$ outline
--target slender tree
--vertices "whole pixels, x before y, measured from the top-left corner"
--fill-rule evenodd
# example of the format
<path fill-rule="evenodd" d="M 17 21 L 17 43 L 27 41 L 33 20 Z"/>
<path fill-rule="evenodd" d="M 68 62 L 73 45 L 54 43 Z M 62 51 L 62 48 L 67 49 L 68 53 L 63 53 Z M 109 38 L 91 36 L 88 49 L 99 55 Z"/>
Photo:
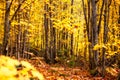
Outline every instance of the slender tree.
<path fill-rule="evenodd" d="M 104 39 L 104 44 L 108 43 L 107 42 L 107 35 L 108 31 L 107 24 L 107 20 L 108 14 L 107 16 L 108 5 L 107 7 L 108 3 L 108 2 L 109 1 L 105 0 L 105 4 L 104 17 L 104 35 L 103 39 L 104 37 L 103 41 Z M 105 52 L 106 52 L 105 48 L 103 48 L 102 61 L 102 74 L 103 78 L 105 75 Z"/>
<path fill-rule="evenodd" d="M 73 48 L 74 44 L 73 46 L 74 42 L 74 35 L 75 34 L 71 33 L 71 51 L 70 52 L 72 56 L 74 53 L 74 46 Z M 71 12 L 71 16 L 73 13 L 73 8 L 74 0 L 71 0 L 71 7 L 72 5 Z M 71 20 L 72 22 L 72 19 Z M 72 24 L 72 23 L 71 22 L 71 24 Z"/>
<path fill-rule="evenodd" d="M 49 13 L 50 19 L 49 17 L 50 25 L 50 55 L 51 63 L 55 63 L 56 51 L 56 31 L 54 27 L 53 26 L 53 20 L 52 19 L 54 15 L 53 16 L 51 7 L 53 3 L 52 4 L 52 0 L 50 0 L 49 2 L 50 4 L 49 9 Z"/>

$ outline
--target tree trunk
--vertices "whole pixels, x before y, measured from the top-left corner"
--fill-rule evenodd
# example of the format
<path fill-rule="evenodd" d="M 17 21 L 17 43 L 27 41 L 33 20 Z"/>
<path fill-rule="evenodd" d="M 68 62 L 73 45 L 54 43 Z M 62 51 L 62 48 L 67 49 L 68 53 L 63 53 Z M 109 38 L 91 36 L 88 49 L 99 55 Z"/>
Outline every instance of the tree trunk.
<path fill-rule="evenodd" d="M 107 20 L 108 16 L 107 14 L 108 14 L 107 10 L 108 12 L 108 0 L 105 0 L 104 4 L 105 3 L 104 17 L 104 35 L 103 39 L 104 37 L 103 42 L 105 45 L 107 43 L 107 39 L 108 29 L 107 25 L 108 23 L 107 24 L 108 20 L 107 22 L 108 18 Z M 102 59 L 102 77 L 106 76 L 105 75 L 105 54 L 106 50 L 107 49 L 103 48 Z"/>
<path fill-rule="evenodd" d="M 49 13 L 50 19 L 49 17 L 50 25 L 50 55 L 51 63 L 55 63 L 56 49 L 56 45 L 55 47 L 56 42 L 55 37 L 56 36 L 55 32 L 55 28 L 53 28 L 53 23 L 52 16 L 53 18 L 51 7 L 49 7 Z M 52 0 L 49 0 L 51 6 L 52 3 Z"/>
<path fill-rule="evenodd" d="M 21 26 L 19 25 L 17 25 L 18 29 L 17 42 L 17 56 L 16 56 L 18 60 L 20 58 L 21 46 L 20 48 L 21 42 Z M 20 22 L 20 16 L 22 15 L 19 14 L 19 10 L 17 14 L 17 20 L 19 24 Z M 20 0 L 18 2 L 20 5 Z"/>
<path fill-rule="evenodd" d="M 6 0 L 6 6 L 5 11 L 6 9 L 5 13 L 5 17 L 4 28 L 4 32 L 3 45 L 3 53 L 2 51 L 3 55 L 7 55 L 8 49 L 9 35 L 10 37 L 9 31 L 10 33 L 10 23 L 9 19 L 10 13 L 10 1 L 8 0 Z"/>
<path fill-rule="evenodd" d="M 23 33 L 23 37 L 22 50 L 22 57 L 25 58 L 24 51 L 26 51 L 26 44 L 27 38 L 26 40 L 27 31 L 26 29 Z"/>
<path fill-rule="evenodd" d="M 92 17 L 91 24 L 93 30 L 92 35 L 92 47 L 94 47 L 98 42 L 98 33 L 97 20 L 97 16 L 96 11 L 97 13 L 96 8 L 96 1 L 95 0 L 91 0 L 92 13 Z M 93 52 L 93 68 L 94 70 L 97 66 L 98 58 L 98 51 L 96 50 L 91 51 Z"/>
<path fill-rule="evenodd" d="M 73 47 L 74 46 L 74 36 L 73 33 L 71 34 L 71 52 L 70 52 L 72 56 L 74 54 L 74 47 Z M 71 0 L 71 6 L 73 6 L 74 5 L 74 0 Z M 73 14 L 73 7 L 71 8 L 71 14 Z M 72 19 L 72 18 L 71 19 Z M 72 21 L 72 20 L 71 20 Z M 72 24 L 72 23 L 71 23 Z"/>
<path fill-rule="evenodd" d="M 45 35 L 45 55 L 44 55 L 46 62 L 49 62 L 50 60 L 49 47 L 49 25 L 48 27 L 49 23 L 48 25 L 49 21 L 47 13 L 48 15 L 48 4 L 45 3 L 44 8 L 44 9 L 46 12 L 44 14 L 44 21 Z"/>
<path fill-rule="evenodd" d="M 93 31 L 93 29 L 91 25 L 92 24 L 91 21 L 91 7 L 90 3 L 91 5 L 91 0 L 88 0 L 88 4 L 87 2 L 88 6 L 87 12 L 88 11 L 86 14 L 86 10 L 84 0 L 82 0 L 82 3 L 84 16 L 86 27 L 87 34 L 88 38 L 88 42 L 91 43 L 91 44 L 88 45 L 89 59 L 89 68 L 92 69 L 93 69 L 93 61 L 94 63 L 93 58 L 93 54 L 92 47 L 93 49 L 92 44 L 92 39 L 93 41 L 92 37 L 93 38 L 92 36 L 94 35 L 92 35 Z M 87 18 L 87 16 L 88 16 L 88 17 Z"/>

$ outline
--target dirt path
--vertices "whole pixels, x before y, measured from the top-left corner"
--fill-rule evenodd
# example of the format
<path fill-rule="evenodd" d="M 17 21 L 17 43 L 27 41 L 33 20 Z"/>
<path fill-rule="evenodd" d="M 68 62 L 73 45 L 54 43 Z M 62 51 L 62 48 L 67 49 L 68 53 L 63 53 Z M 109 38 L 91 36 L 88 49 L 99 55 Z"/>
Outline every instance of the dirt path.
<path fill-rule="evenodd" d="M 115 78 L 110 76 L 111 75 L 105 75 L 107 76 L 103 79 L 102 77 L 92 77 L 87 70 L 84 70 L 84 69 L 80 67 L 72 68 L 64 66 L 59 65 L 61 64 L 49 65 L 44 62 L 45 61 L 35 60 L 27 60 L 34 65 L 37 69 L 38 70 L 44 75 L 46 80 L 117 80 Z"/>

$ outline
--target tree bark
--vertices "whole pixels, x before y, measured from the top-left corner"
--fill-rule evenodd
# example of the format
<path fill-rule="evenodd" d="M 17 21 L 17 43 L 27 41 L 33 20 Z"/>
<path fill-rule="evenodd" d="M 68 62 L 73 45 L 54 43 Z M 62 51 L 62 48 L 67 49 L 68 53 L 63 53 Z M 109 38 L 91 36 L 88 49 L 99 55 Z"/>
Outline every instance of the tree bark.
<path fill-rule="evenodd" d="M 74 47 L 73 46 L 74 46 L 74 34 L 73 33 L 71 34 L 71 55 L 73 55 L 74 54 Z M 71 6 L 73 6 L 74 5 L 74 0 L 71 0 Z M 73 7 L 71 8 L 71 14 L 73 14 Z M 72 19 L 72 18 L 71 19 Z M 72 21 L 72 20 L 71 20 Z M 72 24 L 72 23 L 71 23 Z"/>
<path fill-rule="evenodd" d="M 108 11 L 107 13 L 108 9 L 108 0 L 105 0 L 104 4 L 105 3 L 104 17 L 104 32 L 103 43 L 106 44 L 107 42 L 107 38 L 108 28 L 107 23 L 108 25 L 107 21 L 108 23 L 107 19 L 108 21 L 107 17 L 108 19 Z M 106 76 L 105 75 L 105 54 L 106 50 L 107 49 L 103 48 L 102 59 L 102 77 Z"/>
<path fill-rule="evenodd" d="M 50 57 L 52 65 L 54 62 L 55 64 L 56 51 L 56 37 L 55 28 L 53 26 L 53 22 L 52 18 L 53 16 L 51 7 L 49 7 L 49 13 L 50 19 L 49 17 L 50 25 Z M 52 4 L 52 0 L 49 0 L 50 4 L 51 6 Z"/>
<path fill-rule="evenodd" d="M 92 17 L 91 24 L 92 27 L 91 27 L 93 31 L 92 34 L 92 47 L 94 47 L 98 42 L 98 33 L 97 20 L 97 15 L 96 4 L 96 0 L 91 0 L 92 13 Z M 97 66 L 98 58 L 98 51 L 96 50 L 91 51 L 93 52 L 93 68 L 94 70 Z"/>
<path fill-rule="evenodd" d="M 49 62 L 50 60 L 49 47 L 49 26 L 47 25 L 49 25 L 48 12 L 49 8 L 48 10 L 48 4 L 45 3 L 44 8 L 45 11 L 44 16 L 44 21 L 45 35 L 45 55 L 44 55 L 46 62 Z"/>
<path fill-rule="evenodd" d="M 8 49 L 9 35 L 10 37 L 9 31 L 10 33 L 10 23 L 9 19 L 10 13 L 10 6 L 11 4 L 9 0 L 6 0 L 6 7 L 5 11 L 6 9 L 5 13 L 5 17 L 4 28 L 4 32 L 3 45 L 3 52 L 2 50 L 3 55 L 7 55 Z"/>

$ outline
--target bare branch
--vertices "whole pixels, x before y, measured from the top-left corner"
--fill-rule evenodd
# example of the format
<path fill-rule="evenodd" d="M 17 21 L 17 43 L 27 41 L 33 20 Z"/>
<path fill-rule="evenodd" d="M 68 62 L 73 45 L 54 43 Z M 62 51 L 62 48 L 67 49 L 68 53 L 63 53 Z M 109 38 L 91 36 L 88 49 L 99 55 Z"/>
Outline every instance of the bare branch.
<path fill-rule="evenodd" d="M 17 14 L 17 13 L 20 9 L 22 5 L 26 0 L 23 0 L 18 6 L 18 7 L 14 13 L 10 21 L 10 24 L 14 18 Z"/>
<path fill-rule="evenodd" d="M 108 3 L 108 8 L 109 8 L 112 2 L 112 0 L 110 0 L 109 5 Z"/>
<path fill-rule="evenodd" d="M 10 9 L 13 1 L 14 0 L 12 0 L 9 7 Z"/>

